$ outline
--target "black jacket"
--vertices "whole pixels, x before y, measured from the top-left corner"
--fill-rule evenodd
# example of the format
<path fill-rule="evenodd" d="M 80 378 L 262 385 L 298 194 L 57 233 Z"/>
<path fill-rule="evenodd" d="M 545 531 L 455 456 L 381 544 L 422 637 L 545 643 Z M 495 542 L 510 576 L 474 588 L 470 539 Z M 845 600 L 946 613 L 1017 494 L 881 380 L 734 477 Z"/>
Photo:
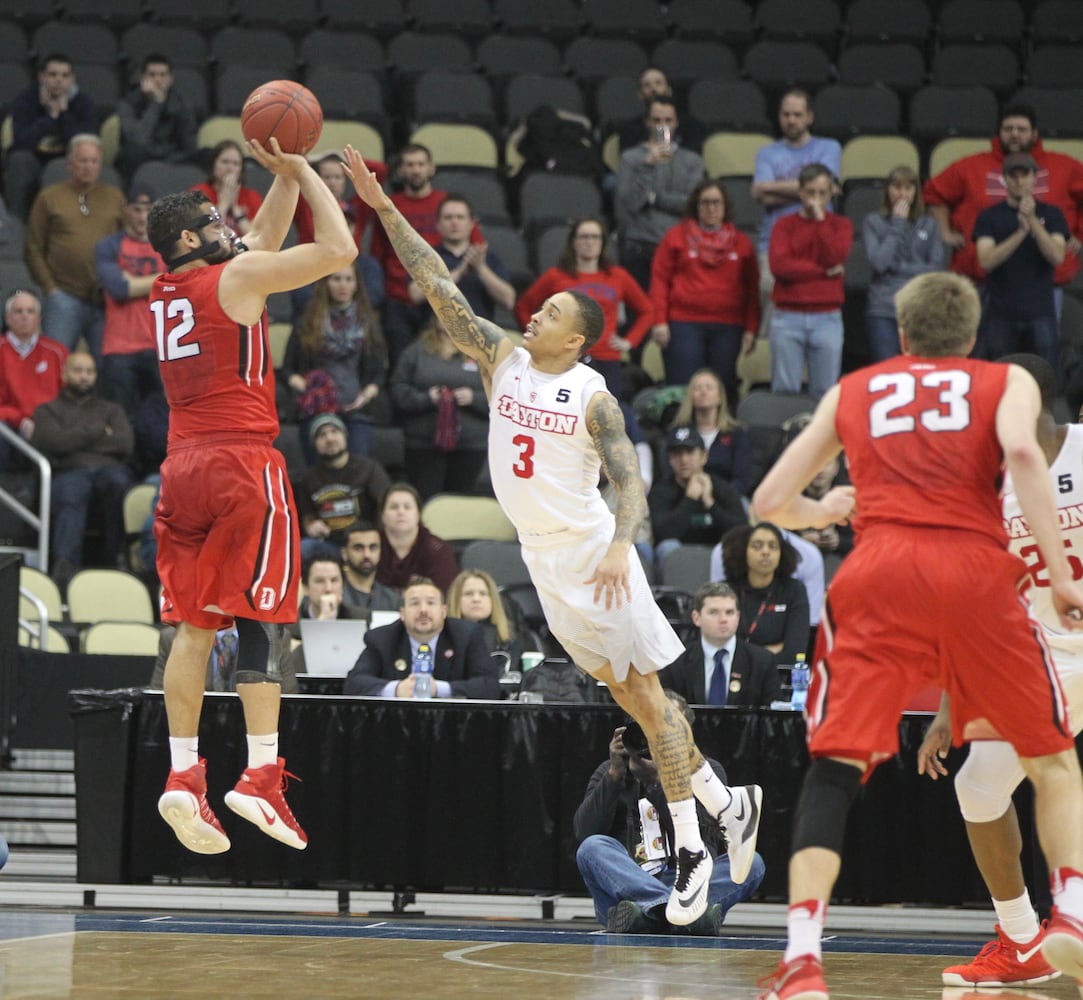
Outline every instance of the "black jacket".
<path fill-rule="evenodd" d="M 780 697 L 781 680 L 772 653 L 739 639 L 736 642 L 730 673 L 730 685 L 727 695 L 727 705 L 743 707 L 768 706 Z M 658 673 L 662 686 L 680 693 L 690 704 L 706 704 L 706 698 L 703 647 L 698 633 L 675 661 Z M 733 684 L 740 684 L 739 690 L 733 691 Z"/>

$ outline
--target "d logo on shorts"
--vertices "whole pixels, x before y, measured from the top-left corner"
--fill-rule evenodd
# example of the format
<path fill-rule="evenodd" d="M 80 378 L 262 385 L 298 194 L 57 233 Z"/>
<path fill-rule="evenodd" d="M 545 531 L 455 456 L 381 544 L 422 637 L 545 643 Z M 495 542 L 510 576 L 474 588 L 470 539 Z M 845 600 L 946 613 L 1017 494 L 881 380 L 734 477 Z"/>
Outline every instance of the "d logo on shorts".
<path fill-rule="evenodd" d="M 269 587 L 263 587 L 260 591 L 258 606 L 261 610 L 269 611 L 275 607 L 275 599 L 276 595 L 274 589 Z"/>

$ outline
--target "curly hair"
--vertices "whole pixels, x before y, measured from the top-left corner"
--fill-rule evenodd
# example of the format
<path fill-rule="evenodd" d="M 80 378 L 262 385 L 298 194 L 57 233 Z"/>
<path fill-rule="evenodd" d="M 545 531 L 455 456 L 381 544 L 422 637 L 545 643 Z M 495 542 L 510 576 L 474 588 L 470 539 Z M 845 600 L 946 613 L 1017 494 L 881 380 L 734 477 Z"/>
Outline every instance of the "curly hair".
<path fill-rule="evenodd" d="M 729 530 L 721 539 L 722 549 L 722 562 L 727 582 L 734 586 L 748 585 L 748 571 L 747 550 L 752 535 L 758 530 L 767 530 L 774 534 L 780 545 L 780 559 L 775 574 L 775 579 L 789 577 L 794 573 L 801 558 L 795 547 L 783 536 L 780 528 L 770 522 L 761 521 L 754 525 L 740 525 Z"/>

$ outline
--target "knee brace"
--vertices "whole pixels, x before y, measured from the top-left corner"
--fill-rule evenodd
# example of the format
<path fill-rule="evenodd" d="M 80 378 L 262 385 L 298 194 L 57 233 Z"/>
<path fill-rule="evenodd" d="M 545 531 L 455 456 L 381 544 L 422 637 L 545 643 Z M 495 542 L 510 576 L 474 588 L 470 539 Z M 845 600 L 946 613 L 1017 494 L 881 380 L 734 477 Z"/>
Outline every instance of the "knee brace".
<path fill-rule="evenodd" d="M 275 626 L 271 623 L 236 617 L 235 622 L 238 633 L 238 652 L 235 684 L 262 683 L 279 683 L 276 677 L 272 677 L 271 653 L 273 646 L 272 639 Z"/>
<path fill-rule="evenodd" d="M 816 758 L 812 762 L 805 778 L 799 798 L 793 834 L 792 853 L 808 847 L 824 848 L 841 855 L 849 810 L 861 786 L 862 772 L 856 767 L 826 758 Z"/>
<path fill-rule="evenodd" d="M 1015 751 L 1006 743 L 976 742 L 971 744 L 969 756 L 955 777 L 955 790 L 963 820 L 973 823 L 987 823 L 999 819 L 1009 809 L 1012 794 L 1025 775 Z"/>

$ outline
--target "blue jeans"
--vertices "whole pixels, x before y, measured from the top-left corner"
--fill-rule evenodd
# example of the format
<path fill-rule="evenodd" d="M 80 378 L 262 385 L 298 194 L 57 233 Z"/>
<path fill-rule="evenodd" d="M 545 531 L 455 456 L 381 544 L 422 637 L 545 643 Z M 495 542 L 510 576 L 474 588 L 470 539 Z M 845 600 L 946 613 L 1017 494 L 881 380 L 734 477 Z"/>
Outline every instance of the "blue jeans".
<path fill-rule="evenodd" d="M 104 314 L 101 308 L 66 292 L 56 289 L 45 297 L 42 307 L 42 330 L 45 335 L 60 342 L 71 351 L 75 349 L 81 336 L 85 337 L 89 348 L 97 363 L 101 364 L 104 329 Z"/>
<path fill-rule="evenodd" d="M 52 508 L 52 542 L 54 563 L 64 559 L 76 568 L 81 568 L 83 546 L 88 510 L 94 497 L 99 497 L 106 552 L 110 565 L 114 565 L 124 551 L 125 535 L 123 519 L 123 503 L 125 495 L 133 483 L 132 473 L 126 465 L 111 464 L 95 468 L 83 468 L 54 473 L 51 492 Z"/>
<path fill-rule="evenodd" d="M 1036 354 L 1045 359 L 1056 369 L 1058 354 L 1058 324 L 1055 316 L 1042 317 L 1026 320 L 1011 320 L 990 310 L 983 323 L 986 355 L 991 360 L 995 360 L 1007 354 L 1023 352 Z"/>
<path fill-rule="evenodd" d="M 869 363 L 876 363 L 899 355 L 901 351 L 898 334 L 898 327 L 897 320 L 893 317 L 867 314 L 866 319 L 866 335 L 869 351 Z"/>
<path fill-rule="evenodd" d="M 736 369 L 742 341 L 741 325 L 670 321 L 670 342 L 663 352 L 667 383 L 673 385 L 686 385 L 697 370 L 706 367 L 715 372 L 723 382 L 731 406 L 735 405 L 737 389 Z"/>
<path fill-rule="evenodd" d="M 648 874 L 631 858 L 623 845 L 617 839 L 604 835 L 592 835 L 581 842 L 576 855 L 577 866 L 593 900 L 597 919 L 604 927 L 610 909 L 622 900 L 632 900 L 646 912 L 666 905 L 676 876 L 676 871 L 668 868 L 653 876 Z M 756 853 L 748 878 L 739 886 L 730 879 L 729 858 L 724 854 L 716 858 L 708 890 L 708 905 L 721 905 L 723 918 L 734 905 L 751 897 L 761 884 L 765 874 L 763 859 Z"/>
<path fill-rule="evenodd" d="M 840 378 L 843 341 L 843 329 L 841 311 L 817 312 L 795 312 L 775 307 L 770 327 L 771 365 L 772 373 L 771 390 L 775 392 L 800 393 L 806 364 L 808 371 L 808 393 L 816 399 L 821 398 Z"/>

